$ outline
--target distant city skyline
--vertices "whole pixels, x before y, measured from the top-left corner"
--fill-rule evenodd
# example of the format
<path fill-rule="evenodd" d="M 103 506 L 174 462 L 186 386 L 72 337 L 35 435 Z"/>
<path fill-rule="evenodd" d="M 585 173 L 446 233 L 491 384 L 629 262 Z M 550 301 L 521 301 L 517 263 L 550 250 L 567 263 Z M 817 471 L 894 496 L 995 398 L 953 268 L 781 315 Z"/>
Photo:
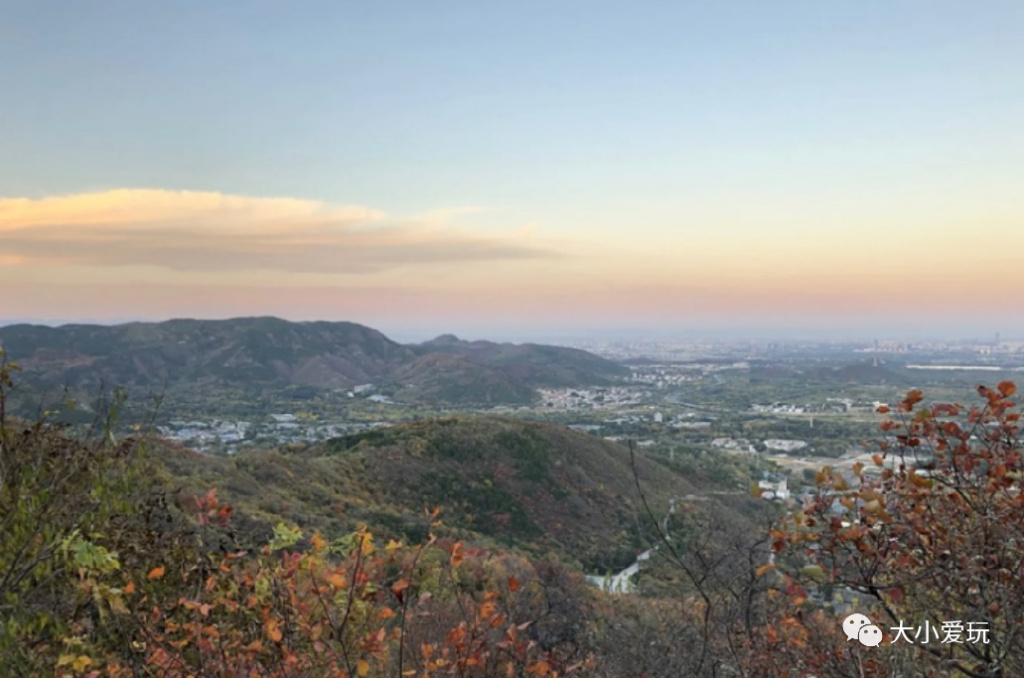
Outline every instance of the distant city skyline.
<path fill-rule="evenodd" d="M 1024 335 L 1024 200 L 1024 40 L 1024 4 L 902 1 L 846 4 L 803 1 L 663 4 L 595 2 L 314 4 L 243 0 L 193 4 L 119 0 L 95 4 L 39 0 L 7 8 L 0 41 L 0 87 L 9 103 L 0 114 L 0 254 L 1 313 L 8 319 L 85 321 L 272 315 L 295 320 L 350 320 L 403 336 L 540 337 L 592 332 L 708 332 L 715 336 L 855 337 Z"/>

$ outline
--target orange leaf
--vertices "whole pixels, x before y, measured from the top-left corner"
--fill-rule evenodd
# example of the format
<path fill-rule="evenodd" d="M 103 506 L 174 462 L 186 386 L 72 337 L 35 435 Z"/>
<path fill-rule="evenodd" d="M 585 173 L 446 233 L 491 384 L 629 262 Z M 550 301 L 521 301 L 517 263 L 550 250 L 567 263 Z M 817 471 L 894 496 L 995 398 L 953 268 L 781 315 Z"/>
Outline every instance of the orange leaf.
<path fill-rule="evenodd" d="M 551 666 L 546 661 L 540 660 L 528 668 L 527 672 L 532 675 L 544 676 L 550 674 Z"/>
<path fill-rule="evenodd" d="M 453 546 L 451 552 L 451 563 L 453 566 L 457 566 L 461 564 L 464 559 L 464 555 L 462 551 L 463 547 L 462 542 L 456 542 Z"/>
<path fill-rule="evenodd" d="M 1011 381 L 1003 381 L 998 384 L 997 388 L 1002 397 L 1007 398 L 1015 394 L 1016 392 L 1016 388 L 1015 384 Z"/>
<path fill-rule="evenodd" d="M 508 586 L 510 591 L 515 592 L 519 587 L 519 583 L 517 579 L 513 576 L 508 578 Z"/>
<path fill-rule="evenodd" d="M 370 670 L 370 664 L 366 660 L 360 659 L 357 663 L 356 667 L 358 676 L 363 677 L 367 676 Z"/>
<path fill-rule="evenodd" d="M 917 389 L 915 389 L 908 392 L 903 402 L 907 407 L 912 407 L 918 403 L 923 399 L 923 395 L 921 391 Z"/>
<path fill-rule="evenodd" d="M 347 580 L 344 574 L 336 573 L 328 576 L 327 580 L 334 588 L 338 589 L 342 589 L 346 588 L 347 584 Z"/>
<path fill-rule="evenodd" d="M 403 577 L 394 583 L 390 588 L 390 589 L 394 595 L 399 596 L 404 590 L 410 586 L 410 581 Z"/>
<path fill-rule="evenodd" d="M 124 588 L 124 593 L 126 594 L 130 594 L 134 592 L 135 590 L 135 586 L 134 582 L 129 582 Z"/>
<path fill-rule="evenodd" d="M 317 532 L 311 537 L 311 544 L 313 548 L 314 552 L 318 552 L 324 549 L 327 545 L 327 541 Z"/>
<path fill-rule="evenodd" d="M 268 619 L 265 624 L 264 629 L 268 638 L 274 642 L 281 642 L 283 635 L 279 627 L 278 622 L 274 619 Z"/>
<path fill-rule="evenodd" d="M 150 580 L 156 580 L 160 579 L 164 576 L 165 572 L 165 566 L 159 566 L 154 568 L 148 573 L 147 578 Z"/>

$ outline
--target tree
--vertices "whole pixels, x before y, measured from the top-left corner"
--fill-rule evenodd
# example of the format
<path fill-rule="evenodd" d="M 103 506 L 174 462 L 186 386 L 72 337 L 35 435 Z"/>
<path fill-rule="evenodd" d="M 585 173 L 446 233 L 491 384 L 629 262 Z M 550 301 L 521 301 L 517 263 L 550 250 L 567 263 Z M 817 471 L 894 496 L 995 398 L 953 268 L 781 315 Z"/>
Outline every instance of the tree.
<path fill-rule="evenodd" d="M 888 437 L 874 460 L 874 472 L 857 464 L 849 473 L 827 467 L 817 475 L 818 493 L 814 501 L 772 534 L 778 561 L 791 566 L 785 583 L 799 610 L 811 591 L 825 584 L 865 596 L 868 615 L 886 632 L 883 647 L 861 648 L 839 640 L 832 649 L 840 655 L 871 661 L 876 675 L 898 675 L 885 668 L 897 655 L 911 653 L 919 675 L 995 678 L 1024 675 L 1024 504 L 1021 432 L 1015 384 L 1005 380 L 997 388 L 977 387 L 983 403 L 970 407 L 945 402 L 921 407 L 922 393 L 914 389 L 892 410 L 883 406 L 878 412 L 893 415 L 880 425 Z M 952 641 L 958 626 L 949 622 L 960 622 L 959 642 Z M 837 620 L 832 620 L 829 635 L 837 634 Z M 811 622 L 805 618 L 797 624 L 806 631 Z M 897 640 L 898 627 L 912 628 Z M 969 625 L 975 629 L 974 642 L 969 640 Z"/>

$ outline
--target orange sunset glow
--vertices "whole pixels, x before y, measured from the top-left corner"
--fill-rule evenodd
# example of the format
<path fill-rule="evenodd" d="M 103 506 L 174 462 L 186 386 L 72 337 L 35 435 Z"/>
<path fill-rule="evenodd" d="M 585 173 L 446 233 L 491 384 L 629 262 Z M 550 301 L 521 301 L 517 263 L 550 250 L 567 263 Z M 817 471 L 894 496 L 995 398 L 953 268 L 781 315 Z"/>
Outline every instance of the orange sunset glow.
<path fill-rule="evenodd" d="M 652 322 L 671 317 L 708 322 L 742 314 L 759 319 L 866 313 L 940 313 L 952 303 L 994 312 L 1014 307 L 1024 270 L 1011 264 L 1024 243 L 1024 231 L 994 217 L 980 230 L 952 220 L 942 225 L 815 228 L 805 223 L 757 229 L 726 223 L 717 228 L 679 225 L 672 240 L 641 228 L 619 234 L 539 227 L 491 227 L 487 210 L 445 210 L 401 219 L 369 206 L 335 205 L 289 198 L 256 198 L 201 192 L 123 189 L 36 199 L 0 200 L 0 281 L 10 293 L 5 313 L 14 317 L 146 317 L 272 314 L 298 319 L 355 317 L 390 322 L 437 317 L 477 320 L 498 309 L 514 322 L 572 321 L 592 325 L 609 316 Z"/>

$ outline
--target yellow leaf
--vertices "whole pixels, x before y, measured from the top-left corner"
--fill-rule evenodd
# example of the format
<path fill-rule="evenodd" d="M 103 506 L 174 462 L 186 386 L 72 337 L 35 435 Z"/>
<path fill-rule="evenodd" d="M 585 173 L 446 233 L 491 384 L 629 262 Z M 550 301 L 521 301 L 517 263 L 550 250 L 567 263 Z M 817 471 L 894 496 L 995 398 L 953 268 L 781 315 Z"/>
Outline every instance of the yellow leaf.
<path fill-rule="evenodd" d="M 76 657 L 72 663 L 72 669 L 77 672 L 80 672 L 92 664 L 92 660 L 87 656 L 84 655 Z"/>
<path fill-rule="evenodd" d="M 311 537 L 311 544 L 313 548 L 314 552 L 318 552 L 324 549 L 327 545 L 327 541 L 317 532 Z"/>
<path fill-rule="evenodd" d="M 370 668 L 369 663 L 365 660 L 361 659 L 357 661 L 357 672 L 358 676 L 363 677 L 367 676 L 369 672 Z"/>
<path fill-rule="evenodd" d="M 873 499 L 873 500 L 866 502 L 862 507 L 863 512 L 866 514 L 874 514 L 879 512 L 882 508 L 881 503 L 877 499 Z"/>
<path fill-rule="evenodd" d="M 387 551 L 394 551 L 401 547 L 401 544 L 392 539 L 388 543 L 386 547 L 385 547 Z"/>
<path fill-rule="evenodd" d="M 933 485 L 933 481 L 929 478 L 920 475 L 911 470 L 908 474 L 908 478 L 915 486 L 923 488 L 929 488 Z"/>
<path fill-rule="evenodd" d="M 801 573 L 808 577 L 817 581 L 821 581 L 824 577 L 824 571 L 820 566 L 814 565 L 809 565 L 801 568 Z"/>

